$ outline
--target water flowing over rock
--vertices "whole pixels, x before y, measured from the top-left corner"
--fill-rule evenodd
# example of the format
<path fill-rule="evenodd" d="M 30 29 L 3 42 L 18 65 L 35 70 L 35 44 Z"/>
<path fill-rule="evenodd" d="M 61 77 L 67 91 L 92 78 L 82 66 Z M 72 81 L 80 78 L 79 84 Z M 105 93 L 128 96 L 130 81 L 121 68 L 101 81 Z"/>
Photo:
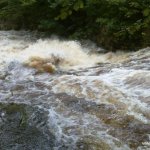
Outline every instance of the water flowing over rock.
<path fill-rule="evenodd" d="M 0 146 L 1 150 L 11 149 L 9 150 L 29 149 L 36 149 L 40 150 L 43 149 L 48 150 L 52 150 L 54 145 L 54 140 L 55 140 L 53 135 L 48 129 L 46 126 L 46 121 L 48 116 L 46 111 L 45 113 L 42 109 L 40 109 L 34 108 L 34 107 L 23 104 L 17 104 L 13 103 L 7 104 L 2 104 L 1 102 L 0 107 L 1 110 L 0 127 L 1 132 L 0 137 L 1 141 L 0 142 Z"/>
<path fill-rule="evenodd" d="M 99 54 L 93 53 L 93 50 L 83 48 L 78 42 L 72 41 L 60 41 L 57 39 L 39 39 L 28 32 L 22 31 L 0 31 L 0 149 L 5 150 L 18 150 L 22 149 L 43 150 L 150 150 L 150 58 L 150 47 L 134 52 L 123 53 L 123 52 Z"/>

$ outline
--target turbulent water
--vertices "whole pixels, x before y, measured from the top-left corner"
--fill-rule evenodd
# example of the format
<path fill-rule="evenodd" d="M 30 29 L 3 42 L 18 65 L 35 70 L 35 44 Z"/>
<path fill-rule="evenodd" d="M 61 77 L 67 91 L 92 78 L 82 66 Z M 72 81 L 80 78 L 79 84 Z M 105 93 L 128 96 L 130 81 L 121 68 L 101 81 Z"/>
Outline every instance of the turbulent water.
<path fill-rule="evenodd" d="M 30 141 L 26 142 L 20 141 L 19 134 L 16 141 L 10 141 L 9 136 L 13 131 L 7 129 L 7 125 L 3 135 L 8 135 L 5 139 L 0 141 L 0 149 L 5 150 L 9 149 L 18 150 L 22 149 L 57 150 L 150 150 L 150 48 L 146 48 L 135 52 L 126 53 L 120 52 L 115 53 L 109 52 L 104 54 L 96 53 L 102 49 L 93 46 L 89 47 L 81 46 L 79 42 L 73 41 L 65 41 L 54 38 L 40 38 L 35 33 L 31 33 L 24 31 L 0 31 L 0 104 L 14 104 L 21 105 L 15 112 L 20 110 L 23 104 L 29 116 L 27 120 L 29 127 L 34 126 L 37 132 L 41 132 L 38 137 L 44 139 L 43 143 L 39 138 L 34 142 Z M 4 139 L 1 133 L 4 127 L 1 124 L 11 124 L 6 110 L 4 111 L 0 106 L 0 139 Z M 18 132 L 15 132 L 14 139 Z M 21 119 L 21 124 L 25 120 Z M 37 120 L 34 118 L 41 118 Z M 27 130 L 30 134 L 31 132 Z"/>

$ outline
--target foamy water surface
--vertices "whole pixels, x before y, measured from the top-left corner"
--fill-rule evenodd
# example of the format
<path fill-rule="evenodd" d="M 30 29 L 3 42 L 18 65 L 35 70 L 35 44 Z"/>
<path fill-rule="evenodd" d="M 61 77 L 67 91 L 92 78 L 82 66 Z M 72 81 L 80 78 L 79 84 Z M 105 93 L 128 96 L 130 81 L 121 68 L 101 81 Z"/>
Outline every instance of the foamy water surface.
<path fill-rule="evenodd" d="M 146 48 L 135 52 L 115 52 L 117 53 L 110 52 L 103 54 L 96 53 L 96 46 L 95 49 L 95 53 L 90 53 L 90 48 L 82 47 L 80 43 L 76 41 L 65 41 L 54 38 L 41 38 L 41 39 L 29 32 L 23 31 L 0 31 L 0 101 L 3 102 L 10 102 L 30 104 L 48 111 L 48 115 L 49 129 L 56 138 L 54 150 L 70 150 L 74 149 L 89 150 L 150 150 L 150 63 L 150 48 Z M 53 68 L 53 74 L 49 73 Z"/>

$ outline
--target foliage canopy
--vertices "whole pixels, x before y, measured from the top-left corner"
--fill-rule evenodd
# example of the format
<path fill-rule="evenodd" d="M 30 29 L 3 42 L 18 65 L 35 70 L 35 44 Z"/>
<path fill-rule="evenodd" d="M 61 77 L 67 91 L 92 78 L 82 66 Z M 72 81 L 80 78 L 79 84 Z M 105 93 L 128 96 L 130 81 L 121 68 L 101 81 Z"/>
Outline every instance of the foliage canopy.
<path fill-rule="evenodd" d="M 131 49 L 138 48 L 146 46 L 150 46 L 150 0 L 10 0 L 0 0 L 0 24 L 1 28 L 12 29 L 10 28 L 20 29 L 22 28 L 35 30 L 36 29 L 53 33 L 76 39 L 90 39 L 96 41 L 100 45 L 112 50 L 117 49 Z"/>

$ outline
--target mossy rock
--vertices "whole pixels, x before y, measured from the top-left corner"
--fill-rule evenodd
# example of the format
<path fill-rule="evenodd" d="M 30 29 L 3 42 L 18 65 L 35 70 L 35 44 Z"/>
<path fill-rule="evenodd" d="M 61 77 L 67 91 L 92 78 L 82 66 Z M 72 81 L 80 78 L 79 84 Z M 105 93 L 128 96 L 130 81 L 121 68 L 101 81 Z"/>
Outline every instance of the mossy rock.
<path fill-rule="evenodd" d="M 6 105 L 1 105 L 0 108 L 4 111 L 5 111 L 6 114 L 10 116 L 12 116 L 12 118 L 8 118 L 9 120 L 14 119 L 13 116 L 14 115 L 16 114 L 20 116 L 18 116 L 20 121 L 19 123 L 19 126 L 17 127 L 25 127 L 27 124 L 27 118 L 28 120 L 27 116 L 28 117 L 25 109 L 25 105 L 21 104 L 23 105 L 19 105 L 17 104 L 13 103 L 9 105 L 4 104 Z"/>
<path fill-rule="evenodd" d="M 55 139 L 54 135 L 49 131 L 46 122 L 48 123 L 47 120 L 47 113 L 43 110 L 39 110 L 39 108 L 30 106 L 25 104 L 17 104 L 13 103 L 9 104 L 4 104 L 0 103 L 0 149 L 3 150 L 18 150 L 22 149 L 29 150 L 27 149 L 38 150 L 51 150 L 53 147 Z M 37 125 L 42 123 L 41 122 L 45 122 L 45 126 L 40 127 Z M 33 114 L 36 115 L 34 119 L 32 118 Z"/>

